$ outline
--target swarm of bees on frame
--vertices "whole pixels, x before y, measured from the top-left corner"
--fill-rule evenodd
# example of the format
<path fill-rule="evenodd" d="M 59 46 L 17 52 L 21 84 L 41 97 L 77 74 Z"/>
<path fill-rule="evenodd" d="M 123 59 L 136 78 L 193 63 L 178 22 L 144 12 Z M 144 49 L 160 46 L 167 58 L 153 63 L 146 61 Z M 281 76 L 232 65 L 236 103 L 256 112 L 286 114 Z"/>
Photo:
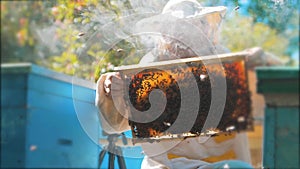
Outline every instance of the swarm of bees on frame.
<path fill-rule="evenodd" d="M 133 138 L 144 140 L 151 140 L 151 138 L 172 138 L 181 136 L 184 137 L 206 135 L 216 135 L 222 132 L 242 131 L 252 129 L 252 125 L 253 121 L 251 113 L 251 104 L 244 61 L 226 62 L 222 63 L 223 69 L 217 68 L 214 64 L 206 65 L 202 63 L 189 63 L 184 70 L 175 66 L 167 69 L 147 69 L 129 77 L 127 80 L 129 85 L 129 100 L 136 110 L 146 112 L 151 106 L 149 99 L 149 94 L 155 89 L 161 90 L 167 100 L 163 113 L 156 119 L 152 121 L 144 123 L 132 121 L 128 120 L 132 130 Z M 180 90 L 183 88 L 187 90 L 191 88 L 190 82 L 196 80 L 198 89 L 196 94 L 200 95 L 200 100 L 196 101 L 192 99 L 187 101 L 195 104 L 199 104 L 198 116 L 185 119 L 182 125 L 193 123 L 192 128 L 187 131 L 183 131 L 179 128 L 171 133 L 169 129 L 177 119 L 179 112 L 184 113 L 189 111 L 182 110 L 181 103 L 182 96 Z M 211 106 L 212 96 L 212 92 L 215 86 L 214 81 L 208 76 L 213 74 L 215 78 L 226 78 L 226 98 L 225 105 L 221 119 L 217 126 L 207 126 L 207 128 L 203 128 Z M 134 116 L 141 116 L 136 118 L 147 120 L 152 118 L 151 114 L 145 113 L 130 115 Z M 178 83 L 181 84 L 179 89 Z M 187 96 L 183 98 L 189 99 Z"/>

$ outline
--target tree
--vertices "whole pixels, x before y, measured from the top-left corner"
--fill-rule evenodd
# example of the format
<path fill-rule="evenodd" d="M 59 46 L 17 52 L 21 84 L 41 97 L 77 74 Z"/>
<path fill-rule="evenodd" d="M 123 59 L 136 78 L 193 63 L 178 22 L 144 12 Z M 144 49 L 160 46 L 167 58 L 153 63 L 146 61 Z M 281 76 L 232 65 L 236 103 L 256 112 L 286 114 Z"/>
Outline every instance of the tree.
<path fill-rule="evenodd" d="M 121 1 L 123 2 L 113 0 L 103 1 L 89 0 L 73 1 L 72 2 L 59 0 L 57 6 L 53 7 L 57 12 L 55 16 L 56 22 L 61 23 L 57 31 L 59 37 L 62 42 L 64 50 L 61 55 L 54 56 L 52 61 L 54 64 L 50 65 L 51 68 L 58 71 L 93 80 L 98 78 L 101 73 L 109 71 L 115 66 L 126 63 L 129 64 L 137 63 L 139 59 L 138 55 L 140 56 L 144 54 L 137 50 L 138 48 L 142 48 L 138 37 L 131 37 L 128 39 L 121 39 L 115 44 L 106 43 L 105 40 L 97 40 L 97 38 L 109 40 L 116 38 L 112 36 L 122 36 L 117 33 L 126 34 L 126 29 L 122 30 L 101 32 L 106 26 L 106 30 L 114 29 L 116 27 L 124 27 L 127 23 L 123 19 L 135 13 L 147 5 L 147 9 L 142 12 L 149 12 L 146 10 L 157 10 L 154 8 L 163 6 L 156 2 L 141 4 L 134 4 L 139 6 L 139 8 L 133 9 L 131 1 L 127 0 Z M 111 23 L 111 27 L 107 26 Z"/>
<path fill-rule="evenodd" d="M 1 62 L 27 62 L 40 63 L 43 57 L 47 57 L 50 55 L 44 55 L 44 53 L 49 53 L 50 51 L 43 47 L 38 45 L 38 41 L 35 35 L 35 25 L 39 25 L 42 24 L 46 26 L 51 23 L 50 11 L 45 9 L 51 6 L 56 2 L 54 1 L 1 1 Z"/>
<path fill-rule="evenodd" d="M 114 30 L 114 28 L 130 26 L 131 22 L 126 22 L 125 18 L 130 15 L 137 16 L 136 20 L 159 13 L 160 13 L 167 0 L 155 1 L 150 1 L 136 0 L 138 1 L 126 0 L 121 1 L 115 0 L 76 0 L 72 1 L 60 0 L 55 0 L 51 1 L 1 1 L 1 62 L 20 62 L 29 61 L 47 67 L 56 71 L 92 80 L 97 79 L 101 72 L 110 71 L 113 67 L 122 64 L 130 64 L 139 62 L 139 56 L 143 56 L 146 52 L 139 49 L 145 48 L 138 37 L 122 38 L 115 44 L 110 44 L 104 40 L 111 39 L 115 35 L 122 37 L 126 31 L 125 29 L 119 32 Z M 223 43 L 233 51 L 243 50 L 248 47 L 261 46 L 266 50 L 283 58 L 291 55 L 291 53 L 297 50 L 299 46 L 299 12 L 296 8 L 298 2 L 283 0 L 284 3 L 293 2 L 292 6 L 280 6 L 274 16 L 271 10 L 262 11 L 265 4 L 260 1 L 254 1 L 248 4 L 244 4 L 237 0 L 231 1 L 217 0 L 209 1 L 203 0 L 203 5 L 225 5 L 231 8 L 239 4 L 244 11 L 249 11 L 249 16 L 232 15 L 229 10 L 222 27 Z M 273 18 L 280 14 L 280 11 L 288 11 L 281 17 L 287 16 L 286 25 Z M 265 1 L 276 7 L 273 1 Z M 102 28 L 106 28 L 107 32 L 101 32 Z M 109 23 L 115 23 L 110 26 Z"/>
<path fill-rule="evenodd" d="M 252 0 L 247 9 L 249 13 L 253 18 L 253 23 L 262 22 L 268 25 L 278 33 L 290 40 L 288 46 L 284 50 L 286 55 L 291 56 L 296 49 L 299 48 L 299 1 L 295 0 L 282 0 L 278 1 L 272 0 L 263 0 L 265 1 L 257 0 Z"/>
<path fill-rule="evenodd" d="M 282 59 L 287 60 L 289 57 L 285 55 L 285 49 L 287 48 L 289 40 L 283 36 L 278 34 L 276 30 L 271 28 L 267 25 L 263 23 L 258 22 L 254 24 L 253 18 L 240 16 L 236 15 L 229 19 L 223 24 L 222 29 L 222 43 L 226 46 L 232 51 L 239 51 L 256 46 L 260 46 L 265 50 L 274 54 Z"/>
<path fill-rule="evenodd" d="M 291 20 L 296 16 L 292 14 L 297 10 L 298 5 L 299 5 L 297 1 L 295 0 L 279 0 L 281 1 L 267 0 L 262 1 L 260 0 L 252 0 L 247 9 L 249 13 L 253 18 L 253 23 L 259 22 L 263 22 L 280 33 L 283 32 L 291 26 Z"/>
<path fill-rule="evenodd" d="M 289 64 L 294 64 L 290 57 L 296 52 L 299 51 L 299 1 L 295 0 L 261 0 L 243 1 L 233 0 L 235 1 L 218 0 L 208 1 L 204 0 L 203 3 L 209 6 L 218 5 L 223 5 L 228 7 L 225 23 L 222 28 L 226 31 L 222 33 L 224 38 L 228 38 L 224 42 L 228 47 L 234 51 L 247 47 L 251 47 L 251 45 L 262 47 L 269 52 L 273 53 L 282 58 L 289 60 Z M 244 40 L 234 38 L 250 38 L 251 40 L 242 41 Z M 239 10 L 232 10 L 239 5 Z M 253 37 L 248 33 L 254 33 Z M 234 44 L 230 44 L 230 38 Z M 244 27 L 247 31 L 243 31 Z M 256 36 L 258 35 L 262 35 L 262 37 Z M 265 39 L 270 38 L 272 39 Z"/>

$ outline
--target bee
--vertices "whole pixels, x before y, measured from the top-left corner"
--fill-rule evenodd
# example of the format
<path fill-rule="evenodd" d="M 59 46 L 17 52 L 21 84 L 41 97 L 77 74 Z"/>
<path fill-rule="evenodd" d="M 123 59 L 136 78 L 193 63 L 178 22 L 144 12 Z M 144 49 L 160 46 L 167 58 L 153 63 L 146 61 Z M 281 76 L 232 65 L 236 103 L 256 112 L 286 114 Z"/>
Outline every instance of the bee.
<path fill-rule="evenodd" d="M 77 36 L 80 37 L 84 36 L 86 34 L 84 32 L 80 32 L 80 34 L 79 32 Z"/>
<path fill-rule="evenodd" d="M 218 134 L 220 132 L 218 130 L 212 129 L 208 129 L 206 133 L 206 135 L 214 136 Z"/>
<path fill-rule="evenodd" d="M 167 122 L 163 122 L 163 124 L 167 126 L 171 126 L 171 123 Z"/>
<path fill-rule="evenodd" d="M 125 51 L 124 50 L 120 48 L 116 50 L 118 53 L 121 52 Z"/>
<path fill-rule="evenodd" d="M 233 9 L 236 11 L 240 9 L 240 8 L 241 7 L 237 6 Z"/>

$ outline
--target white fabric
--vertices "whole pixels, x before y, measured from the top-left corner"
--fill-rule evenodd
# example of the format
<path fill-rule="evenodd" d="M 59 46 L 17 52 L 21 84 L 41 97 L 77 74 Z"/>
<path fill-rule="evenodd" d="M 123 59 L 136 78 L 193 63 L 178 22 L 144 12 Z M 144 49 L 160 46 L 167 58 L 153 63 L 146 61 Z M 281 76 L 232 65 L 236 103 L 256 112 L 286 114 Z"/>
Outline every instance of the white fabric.
<path fill-rule="evenodd" d="M 145 157 L 141 168 L 145 169 L 164 168 L 176 169 L 177 168 L 185 168 L 185 169 L 202 167 L 208 164 L 206 161 L 200 160 L 214 156 L 219 156 L 225 153 L 230 150 L 233 150 L 236 156 L 236 160 L 240 160 L 246 162 L 251 163 L 250 152 L 249 153 L 248 141 L 246 133 L 239 133 L 233 138 L 217 144 L 213 137 L 209 138 L 204 137 L 188 138 L 182 141 L 163 141 L 159 143 L 143 143 L 142 146 L 144 151 L 147 156 Z M 183 157 L 180 158 L 168 159 L 167 154 L 170 153 Z"/>

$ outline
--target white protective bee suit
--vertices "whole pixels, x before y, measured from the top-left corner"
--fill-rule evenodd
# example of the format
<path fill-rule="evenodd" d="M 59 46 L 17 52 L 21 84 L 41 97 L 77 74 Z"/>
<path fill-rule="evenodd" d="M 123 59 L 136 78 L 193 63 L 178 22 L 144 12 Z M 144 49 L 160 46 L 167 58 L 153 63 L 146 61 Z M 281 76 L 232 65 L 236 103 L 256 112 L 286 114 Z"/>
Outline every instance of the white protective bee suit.
<path fill-rule="evenodd" d="M 246 168 L 252 167 L 247 163 L 251 163 L 248 141 L 246 133 L 233 133 L 229 135 L 221 135 L 213 137 L 202 137 L 187 138 L 183 140 L 171 140 L 152 143 L 141 143 L 145 156 L 141 168 L 148 169 L 168 168 L 173 169 L 212 168 L 220 167 L 221 168 Z M 101 75 L 97 83 L 96 104 L 99 108 L 102 128 L 108 133 L 120 133 L 130 129 L 127 119 L 123 117 L 124 113 L 127 114 L 128 109 L 124 102 L 122 97 L 113 99 L 106 94 L 110 92 L 107 88 L 113 82 L 111 77 L 115 77 L 117 73 L 109 73 Z M 210 51 L 214 50 L 220 53 L 227 52 L 216 44 L 215 37 L 217 27 L 226 9 L 225 7 L 213 7 L 203 8 L 199 3 L 194 0 L 171 0 L 164 8 L 162 13 L 167 15 L 167 13 L 179 18 L 188 19 L 195 17 L 199 17 L 208 22 L 208 24 L 204 25 L 212 29 L 204 30 L 204 32 L 212 43 L 214 49 L 203 48 L 203 55 L 215 54 Z M 169 38 L 165 37 L 159 47 L 158 58 L 152 55 L 147 55 L 140 61 L 143 62 L 165 60 L 169 59 L 165 57 L 173 58 L 180 57 L 190 57 L 194 55 L 193 51 L 187 47 L 181 47 L 180 41 L 173 40 Z M 123 110 L 124 112 L 120 114 L 118 110 Z M 119 106 L 119 109 L 118 109 L 114 106 Z M 234 161 L 227 161 L 229 160 L 236 160 Z"/>

